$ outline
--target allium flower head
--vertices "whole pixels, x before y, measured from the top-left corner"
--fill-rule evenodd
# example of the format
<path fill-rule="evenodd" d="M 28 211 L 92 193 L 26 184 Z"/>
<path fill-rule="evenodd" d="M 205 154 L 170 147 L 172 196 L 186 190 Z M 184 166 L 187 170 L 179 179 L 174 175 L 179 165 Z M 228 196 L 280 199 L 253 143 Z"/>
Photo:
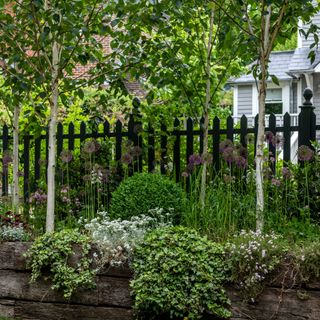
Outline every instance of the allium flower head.
<path fill-rule="evenodd" d="M 69 163 L 72 159 L 73 158 L 72 153 L 72 151 L 70 150 L 62 150 L 62 151 L 60 155 L 61 161 L 65 163 Z"/>
<path fill-rule="evenodd" d="M 273 185 L 279 187 L 281 184 L 280 180 L 275 178 L 272 178 L 271 183 Z"/>
<path fill-rule="evenodd" d="M 290 169 L 286 167 L 283 167 L 282 169 L 282 173 L 283 177 L 285 180 L 289 180 L 290 179 L 292 175 Z"/>
<path fill-rule="evenodd" d="M 240 145 L 237 149 L 239 156 L 244 158 L 245 159 L 249 158 L 248 157 L 248 150 L 244 147 Z"/>
<path fill-rule="evenodd" d="M 239 169 L 244 169 L 246 168 L 248 163 L 247 164 L 247 159 L 241 156 L 236 156 L 234 160 L 234 161 L 236 165 Z"/>
<path fill-rule="evenodd" d="M 128 153 L 124 154 L 123 153 L 121 160 L 121 161 L 123 164 L 127 164 L 127 165 L 131 164 L 133 160 L 132 156 Z"/>
<path fill-rule="evenodd" d="M 313 160 L 314 156 L 314 151 L 307 146 L 305 145 L 303 145 L 299 147 L 297 152 L 298 158 L 301 161 L 309 161 Z"/>
<path fill-rule="evenodd" d="M 227 139 L 223 141 L 219 144 L 219 150 L 220 152 L 224 152 L 225 150 L 229 148 L 233 148 L 233 146 L 234 146 L 232 141 L 228 139 Z"/>
<path fill-rule="evenodd" d="M 279 148 L 282 146 L 283 142 L 283 140 L 281 136 L 277 135 L 275 135 L 272 139 L 272 144 L 274 147 Z"/>
<path fill-rule="evenodd" d="M 189 156 L 189 164 L 193 166 L 195 166 L 203 164 L 204 161 L 203 160 L 200 155 L 196 154 L 193 154 Z"/>
<path fill-rule="evenodd" d="M 266 131 L 265 134 L 265 138 L 267 142 L 272 143 L 272 142 L 274 138 L 274 134 L 270 131 Z"/>
<path fill-rule="evenodd" d="M 228 147 L 227 149 L 226 147 L 222 153 L 222 156 L 225 161 L 229 164 L 232 164 L 230 163 L 234 162 L 235 158 L 234 149 L 233 147 Z"/>
<path fill-rule="evenodd" d="M 91 154 L 97 152 L 100 148 L 100 147 L 99 143 L 95 140 L 90 140 L 92 141 L 86 141 L 83 147 L 83 151 L 86 153 Z"/>
<path fill-rule="evenodd" d="M 3 155 L 3 165 L 7 166 L 7 165 L 13 161 L 11 153 L 9 151 L 5 151 Z"/>
<path fill-rule="evenodd" d="M 135 146 L 131 148 L 128 153 L 133 157 L 138 157 L 142 154 L 142 150 L 139 146 Z"/>

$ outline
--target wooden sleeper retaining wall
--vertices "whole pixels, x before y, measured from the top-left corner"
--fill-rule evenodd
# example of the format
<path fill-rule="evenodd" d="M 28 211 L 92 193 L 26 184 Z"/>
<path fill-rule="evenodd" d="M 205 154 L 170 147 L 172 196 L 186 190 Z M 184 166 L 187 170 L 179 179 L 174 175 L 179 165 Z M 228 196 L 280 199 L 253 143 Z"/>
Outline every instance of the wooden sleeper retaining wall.
<path fill-rule="evenodd" d="M 0 244 L 0 316 L 7 316 L 30 320 L 69 320 L 73 319 L 86 320 L 133 320 L 133 313 L 131 308 L 132 302 L 130 295 L 129 281 L 132 275 L 128 268 L 112 268 L 98 274 L 96 280 L 97 288 L 90 290 L 79 290 L 68 302 L 64 299 L 62 293 L 51 290 L 50 283 L 42 280 L 29 284 L 30 271 L 26 270 L 24 254 L 29 247 L 30 243 L 8 242 Z M 269 319 L 280 320 L 320 320 L 320 281 L 314 281 L 306 285 L 299 299 L 297 289 L 281 289 L 281 283 L 266 288 L 256 304 L 243 304 L 240 292 L 232 288 L 226 289 L 232 302 L 232 309 L 233 315 L 231 320 L 265 320 Z M 301 299 L 302 295 L 306 299 Z"/>

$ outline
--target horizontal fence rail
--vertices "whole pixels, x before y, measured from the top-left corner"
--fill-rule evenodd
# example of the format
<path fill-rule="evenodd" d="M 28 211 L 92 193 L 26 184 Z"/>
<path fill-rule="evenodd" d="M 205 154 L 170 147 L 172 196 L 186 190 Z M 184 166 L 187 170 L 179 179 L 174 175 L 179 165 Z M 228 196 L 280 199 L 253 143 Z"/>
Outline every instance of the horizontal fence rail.
<path fill-rule="evenodd" d="M 67 126 L 59 123 L 57 129 L 57 157 L 60 157 L 63 150 L 69 150 L 81 157 L 83 147 L 85 142 L 91 139 L 107 143 L 109 158 L 107 166 L 115 163 L 120 173 L 126 164 L 128 168 L 128 175 L 138 172 L 146 171 L 167 174 L 171 172 L 177 182 L 182 181 L 182 173 L 187 165 L 191 155 L 196 153 L 200 155 L 203 151 L 203 118 L 198 122 L 190 118 L 183 121 L 177 118 L 172 121 L 170 125 L 163 123 L 159 125 L 144 122 L 136 108 L 126 125 L 119 120 L 114 125 L 108 122 L 92 127 L 85 123 L 71 123 Z M 293 160 L 298 146 L 298 137 L 303 137 L 299 144 L 308 144 L 308 136 L 315 137 L 315 130 L 320 130 L 320 126 L 315 126 L 315 116 L 313 112 L 308 116 L 303 116 L 303 109 L 299 116 L 295 115 L 293 117 L 287 113 L 281 117 L 281 121 L 273 114 L 268 116 L 266 131 L 270 131 L 274 135 L 278 135 L 282 142 L 278 152 L 284 163 Z M 39 181 L 46 173 L 45 169 L 48 156 L 48 138 L 47 129 L 44 129 L 41 135 L 37 136 L 27 134 L 20 137 L 20 169 L 23 181 L 23 192 L 25 201 L 39 186 Z M 221 157 L 219 146 L 221 142 L 227 139 L 239 143 L 244 147 L 248 148 L 250 137 L 255 147 L 258 125 L 258 116 L 251 120 L 244 115 L 240 118 L 235 119 L 231 116 L 223 120 L 216 117 L 210 121 L 209 134 L 209 152 L 212 156 L 214 168 L 218 170 L 220 165 Z M 0 140 L 3 152 L 2 163 L 2 196 L 10 195 L 10 175 L 7 162 L 9 153 L 12 148 L 12 131 L 5 125 L 0 136 Z M 133 162 L 126 162 L 128 148 L 135 149 L 136 153 Z M 275 155 L 276 147 L 273 143 L 268 144 L 270 157 Z M 271 167 L 275 170 L 276 162 Z M 189 183 L 187 178 L 185 183 Z"/>

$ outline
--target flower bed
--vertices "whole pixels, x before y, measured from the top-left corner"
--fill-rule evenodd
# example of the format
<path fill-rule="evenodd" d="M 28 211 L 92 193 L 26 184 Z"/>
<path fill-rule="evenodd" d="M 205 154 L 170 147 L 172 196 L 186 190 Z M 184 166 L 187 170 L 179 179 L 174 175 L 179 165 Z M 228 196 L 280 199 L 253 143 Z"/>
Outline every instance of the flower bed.
<path fill-rule="evenodd" d="M 51 290 L 49 283 L 42 280 L 29 284 L 30 273 L 26 268 L 23 255 L 31 243 L 10 242 L 0 243 L 0 316 L 7 316 L 25 319 L 45 319 L 49 320 L 62 319 L 91 319 L 126 320 L 133 319 L 133 313 L 131 309 L 132 302 L 130 296 L 129 282 L 131 275 L 129 268 L 110 268 L 99 273 L 96 280 L 97 288 L 90 290 L 81 290 L 72 296 L 70 301 L 66 301 L 62 293 Z M 232 320 L 256 319 L 260 320 L 273 319 L 284 320 L 303 319 L 316 320 L 320 319 L 320 280 L 307 283 L 302 289 L 293 288 L 288 289 L 291 285 L 291 274 L 284 270 L 274 282 L 264 290 L 255 304 L 242 303 L 242 296 L 240 292 L 232 288 L 226 289 L 232 302 Z"/>

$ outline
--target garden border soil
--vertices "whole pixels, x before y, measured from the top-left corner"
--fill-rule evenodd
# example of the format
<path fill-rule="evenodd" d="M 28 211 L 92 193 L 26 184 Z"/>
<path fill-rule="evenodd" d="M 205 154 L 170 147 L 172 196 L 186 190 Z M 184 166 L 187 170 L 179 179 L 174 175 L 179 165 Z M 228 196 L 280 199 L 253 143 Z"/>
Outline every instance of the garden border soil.
<path fill-rule="evenodd" d="M 24 254 L 29 247 L 31 243 L 10 242 L 0 243 L 0 316 L 7 316 L 30 320 L 90 320 L 133 320 L 133 313 L 131 308 L 132 302 L 130 296 L 129 281 L 132 275 L 128 268 L 110 268 L 99 273 L 96 280 L 97 288 L 90 290 L 79 290 L 68 302 L 64 299 L 62 293 L 57 292 L 50 289 L 50 283 L 42 280 L 29 284 L 30 271 L 26 269 Z M 308 283 L 300 289 L 294 288 L 283 288 L 283 281 L 276 281 L 265 289 L 259 298 L 257 303 L 251 304 L 242 303 L 242 295 L 237 289 L 227 288 L 228 294 L 232 302 L 232 320 L 266 320 L 270 319 L 279 320 L 320 320 L 320 280 Z"/>

